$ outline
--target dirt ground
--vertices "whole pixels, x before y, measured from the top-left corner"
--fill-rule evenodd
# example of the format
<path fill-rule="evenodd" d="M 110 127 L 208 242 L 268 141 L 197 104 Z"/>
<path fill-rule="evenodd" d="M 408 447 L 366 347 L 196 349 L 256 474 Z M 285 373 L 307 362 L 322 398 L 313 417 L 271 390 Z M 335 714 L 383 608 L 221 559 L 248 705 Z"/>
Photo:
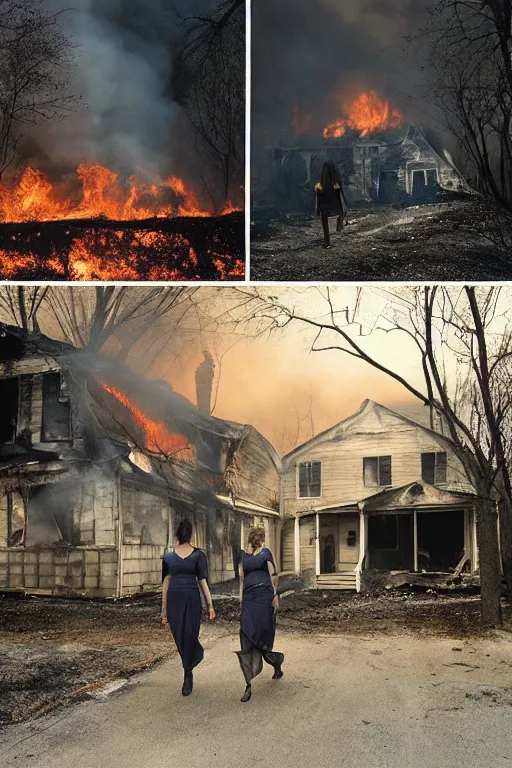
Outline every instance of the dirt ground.
<path fill-rule="evenodd" d="M 0 726 L 22 721 L 52 709 L 54 705 L 82 699 L 94 688 L 118 677 L 129 677 L 175 654 L 168 630 L 160 625 L 160 600 L 157 595 L 126 601 L 93 601 L 0 597 L 0 663 L 2 670 L 0 685 Z M 430 594 L 415 594 L 394 590 L 392 594 L 374 596 L 337 592 L 308 591 L 283 594 L 278 621 L 280 631 L 296 634 L 326 633 L 395 636 L 404 634 L 453 638 L 455 640 L 486 635 L 479 621 L 478 597 Z M 202 637 L 206 644 L 220 635 L 237 635 L 240 604 L 234 597 L 216 596 L 217 620 L 214 625 L 203 623 Z M 512 610 L 504 605 L 505 631 L 512 632 Z"/>
<path fill-rule="evenodd" d="M 400 281 L 405 280 L 424 281 L 497 280 L 512 279 L 509 234 L 504 234 L 505 226 L 486 206 L 472 199 L 456 199 L 451 201 L 410 207 L 377 206 L 349 212 L 349 223 L 341 234 L 335 234 L 335 219 L 330 220 L 332 249 L 322 248 L 323 238 L 320 220 L 314 216 L 290 214 L 276 218 L 254 213 L 251 228 L 251 280 L 290 281 L 326 280 L 331 281 Z"/>

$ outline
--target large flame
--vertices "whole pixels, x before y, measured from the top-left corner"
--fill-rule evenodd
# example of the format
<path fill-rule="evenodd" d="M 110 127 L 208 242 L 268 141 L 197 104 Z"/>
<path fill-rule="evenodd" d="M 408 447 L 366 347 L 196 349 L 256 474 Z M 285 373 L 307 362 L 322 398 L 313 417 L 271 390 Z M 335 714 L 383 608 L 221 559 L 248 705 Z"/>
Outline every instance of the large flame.
<path fill-rule="evenodd" d="M 55 184 L 42 172 L 30 167 L 24 170 L 18 183 L 11 187 L 0 184 L 0 222 L 50 221 L 55 220 L 102 217 L 114 220 L 132 220 L 156 217 L 184 216 L 205 217 L 214 215 L 216 211 L 201 206 L 194 192 L 178 176 L 172 176 L 158 184 L 146 184 L 133 175 L 125 185 L 120 180 L 118 174 L 98 164 L 82 163 L 77 170 L 77 178 L 81 192 L 77 200 L 71 198 L 64 185 Z M 223 214 L 239 210 L 229 201 L 219 213 Z"/>
<path fill-rule="evenodd" d="M 195 460 L 195 450 L 184 435 L 170 431 L 163 423 L 154 421 L 149 418 L 129 400 L 127 396 L 115 387 L 103 384 L 103 388 L 112 395 L 124 406 L 128 409 L 137 425 L 144 434 L 146 443 L 145 448 L 154 454 L 169 456 L 178 460 L 191 462 Z"/>
<path fill-rule="evenodd" d="M 362 92 L 351 104 L 347 111 L 347 115 L 325 126 L 323 133 L 324 138 L 337 138 L 343 136 L 348 128 L 358 132 L 361 137 L 380 131 L 399 128 L 403 121 L 402 116 L 398 110 L 391 107 L 388 101 L 380 99 L 374 91 Z"/>

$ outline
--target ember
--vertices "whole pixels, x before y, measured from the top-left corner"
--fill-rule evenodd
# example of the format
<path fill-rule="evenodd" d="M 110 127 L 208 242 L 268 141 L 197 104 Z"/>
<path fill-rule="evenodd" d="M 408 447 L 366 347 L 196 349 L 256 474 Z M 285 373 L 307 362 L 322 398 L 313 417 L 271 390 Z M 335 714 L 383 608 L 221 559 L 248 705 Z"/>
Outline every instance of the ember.
<path fill-rule="evenodd" d="M 139 409 L 120 391 L 114 387 L 103 384 L 103 388 L 117 399 L 124 407 L 128 409 L 138 427 L 143 431 L 146 441 L 146 449 L 152 453 L 163 454 L 182 461 L 193 462 L 195 458 L 195 452 L 193 447 L 183 435 L 170 431 L 165 424 L 151 420 Z"/>
<path fill-rule="evenodd" d="M 344 135 L 348 128 L 357 131 L 363 137 L 375 132 L 398 128 L 404 121 L 399 111 L 391 107 L 388 101 L 381 100 L 373 90 L 361 94 L 349 107 L 347 117 L 342 117 L 325 127 L 323 131 L 324 138 L 338 138 Z"/>

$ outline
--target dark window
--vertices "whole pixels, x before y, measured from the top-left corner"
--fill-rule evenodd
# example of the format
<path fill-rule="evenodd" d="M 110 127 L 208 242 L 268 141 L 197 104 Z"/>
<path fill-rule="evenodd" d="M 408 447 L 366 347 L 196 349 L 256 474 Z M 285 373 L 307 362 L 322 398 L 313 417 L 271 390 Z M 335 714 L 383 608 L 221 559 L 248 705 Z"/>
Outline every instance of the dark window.
<path fill-rule="evenodd" d="M 0 443 L 10 443 L 14 442 L 16 436 L 18 415 L 19 387 L 18 377 L 11 377 L 13 378 L 0 379 Z"/>
<path fill-rule="evenodd" d="M 440 452 L 436 453 L 433 452 L 429 453 L 421 453 L 421 461 L 422 479 L 426 482 L 432 485 L 446 483 L 447 469 L 447 456 L 446 452 Z"/>
<path fill-rule="evenodd" d="M 384 516 L 370 517 L 368 521 L 368 546 L 370 550 L 396 550 L 398 545 L 398 536 L 397 515 Z"/>
<path fill-rule="evenodd" d="M 383 456 L 379 457 L 365 457 L 363 461 L 364 485 L 368 487 L 388 486 L 391 485 L 391 456 Z"/>
<path fill-rule="evenodd" d="M 299 497 L 320 497 L 321 493 L 321 462 L 309 462 L 305 463 L 299 464 Z"/>
<path fill-rule="evenodd" d="M 43 381 L 42 392 L 43 402 L 42 425 L 42 442 L 65 441 L 70 439 L 70 406 L 66 388 L 61 373 L 57 372 L 43 374 Z"/>
<path fill-rule="evenodd" d="M 356 545 L 357 539 L 357 535 L 356 531 L 350 530 L 348 531 L 347 540 L 347 546 L 350 547 L 355 547 Z"/>

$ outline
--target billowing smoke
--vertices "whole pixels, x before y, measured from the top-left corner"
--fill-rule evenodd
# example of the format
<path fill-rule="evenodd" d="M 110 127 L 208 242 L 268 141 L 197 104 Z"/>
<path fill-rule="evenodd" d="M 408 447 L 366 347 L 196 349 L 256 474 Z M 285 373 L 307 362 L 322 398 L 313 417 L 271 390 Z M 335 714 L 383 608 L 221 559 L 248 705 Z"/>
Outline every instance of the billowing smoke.
<path fill-rule="evenodd" d="M 30 160 L 45 170 L 74 170 L 81 161 L 98 162 L 127 175 L 132 173 L 162 176 L 174 171 L 177 133 L 179 129 L 180 108 L 176 101 L 172 85 L 174 57 L 185 32 L 183 18 L 197 12 L 206 15 L 216 7 L 216 0 L 176 0 L 170 3 L 166 0 L 76 0 L 72 9 L 64 14 L 66 29 L 76 47 L 75 71 L 70 88 L 82 100 L 75 112 L 60 122 L 37 127 L 25 150 Z M 52 11 L 62 9 L 62 0 L 47 0 Z"/>
<path fill-rule="evenodd" d="M 313 131 L 335 117 L 335 97 L 340 93 L 348 99 L 362 90 L 374 90 L 383 98 L 389 99 L 409 120 L 428 122 L 428 106 L 424 105 L 418 86 L 422 79 L 422 54 L 417 46 L 406 46 L 405 37 L 414 34 L 425 24 L 431 0 L 279 0 L 260 0 L 253 4 L 253 60 L 252 64 L 253 124 L 253 143 L 255 151 L 282 141 L 289 141 L 292 135 L 291 121 L 295 105 L 313 117 Z"/>

